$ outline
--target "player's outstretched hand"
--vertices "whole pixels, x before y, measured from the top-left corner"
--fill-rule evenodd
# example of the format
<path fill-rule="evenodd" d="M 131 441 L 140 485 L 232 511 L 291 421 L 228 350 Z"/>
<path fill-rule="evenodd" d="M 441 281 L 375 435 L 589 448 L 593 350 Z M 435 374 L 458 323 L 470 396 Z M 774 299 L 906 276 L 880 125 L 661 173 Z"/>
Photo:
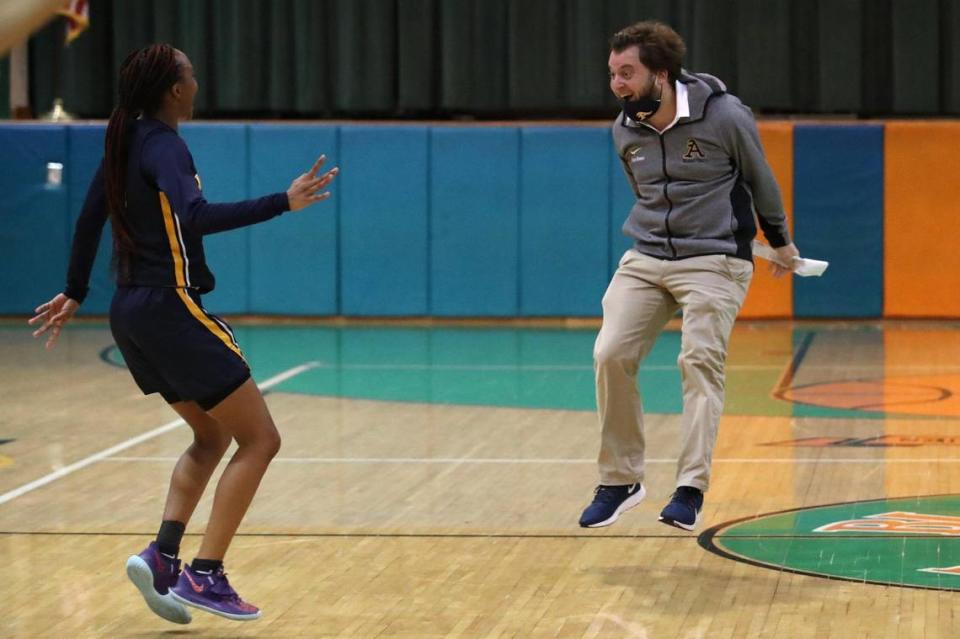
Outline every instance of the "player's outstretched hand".
<path fill-rule="evenodd" d="M 50 334 L 45 344 L 46 350 L 54 347 L 63 327 L 74 315 L 80 306 L 78 302 L 61 293 L 51 300 L 39 306 L 35 310 L 36 315 L 27 322 L 32 325 L 42 322 L 42 326 L 33 332 L 34 338 L 39 337 L 49 330 Z"/>
<path fill-rule="evenodd" d="M 777 255 L 777 261 L 782 264 L 773 261 L 769 262 L 770 271 L 775 278 L 779 278 L 788 273 L 793 272 L 793 267 L 789 268 L 781 265 L 794 265 L 794 257 L 799 257 L 800 253 L 794 244 L 790 243 L 782 247 L 774 249 Z"/>
<path fill-rule="evenodd" d="M 330 198 L 330 192 L 322 190 L 330 184 L 339 172 L 338 166 L 317 177 L 319 170 L 326 160 L 325 155 L 321 155 L 308 172 L 301 175 L 292 182 L 287 192 L 290 211 L 296 211 L 315 203 Z"/>

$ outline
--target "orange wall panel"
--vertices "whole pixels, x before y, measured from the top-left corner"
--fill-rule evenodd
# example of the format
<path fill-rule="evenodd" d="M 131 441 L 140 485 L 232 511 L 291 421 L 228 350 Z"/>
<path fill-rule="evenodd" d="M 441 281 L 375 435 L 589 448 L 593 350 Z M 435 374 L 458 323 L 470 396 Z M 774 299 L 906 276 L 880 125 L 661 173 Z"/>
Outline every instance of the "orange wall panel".
<path fill-rule="evenodd" d="M 960 226 L 960 123 L 943 121 L 924 122 L 887 122 L 885 126 L 884 257 L 884 315 L 894 317 L 960 317 L 960 247 L 957 242 Z"/>
<path fill-rule="evenodd" d="M 768 263 L 755 257 L 755 273 L 744 305 L 739 317 L 750 318 L 789 317 L 793 315 L 792 292 L 792 278 L 784 277 L 778 280 L 773 278 L 767 270 Z M 758 125 L 762 143 L 769 163 L 780 187 L 789 225 L 792 232 L 793 186 L 793 124 L 785 122 L 760 121 Z M 758 239 L 765 242 L 762 232 L 758 232 Z"/>

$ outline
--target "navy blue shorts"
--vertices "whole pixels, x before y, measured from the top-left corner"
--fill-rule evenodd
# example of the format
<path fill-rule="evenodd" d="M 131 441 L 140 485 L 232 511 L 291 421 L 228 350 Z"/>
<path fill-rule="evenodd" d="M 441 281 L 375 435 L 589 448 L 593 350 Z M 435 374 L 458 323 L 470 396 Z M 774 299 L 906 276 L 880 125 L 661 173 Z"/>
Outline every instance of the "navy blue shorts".
<path fill-rule="evenodd" d="M 204 310 L 198 293 L 188 289 L 153 287 L 118 287 L 113 298 L 110 311 L 110 325 L 116 343 L 132 376 L 144 394 L 159 393 L 168 402 L 193 401 L 206 411 L 215 406 L 250 378 L 250 371 L 230 328 L 224 321 Z"/>

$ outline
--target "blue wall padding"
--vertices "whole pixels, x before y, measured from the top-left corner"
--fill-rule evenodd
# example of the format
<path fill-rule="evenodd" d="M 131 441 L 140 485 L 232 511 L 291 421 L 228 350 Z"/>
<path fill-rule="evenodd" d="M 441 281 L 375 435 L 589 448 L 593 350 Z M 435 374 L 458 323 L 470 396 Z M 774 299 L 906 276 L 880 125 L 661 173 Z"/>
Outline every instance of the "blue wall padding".
<path fill-rule="evenodd" d="M 251 228 L 205 238 L 207 258 L 217 277 L 217 290 L 204 301 L 212 312 L 295 315 L 444 316 L 600 316 L 602 295 L 623 251 L 632 244 L 620 231 L 634 199 L 611 147 L 609 126 L 500 127 L 292 124 L 187 124 L 182 127 L 210 201 L 228 201 L 286 190 L 292 179 L 307 169 L 321 152 L 342 169 L 330 200 Z M 832 261 L 826 278 L 794 279 L 794 314 L 798 317 L 882 317 L 884 125 L 817 125 L 794 127 L 794 237 L 803 255 Z M 0 125 L 0 235 L 5 257 L 0 271 L 0 314 L 25 314 L 64 287 L 70 240 L 89 182 L 102 155 L 104 124 L 40 125 Z M 104 231 L 84 314 L 107 313 L 112 289 L 109 223 Z M 63 185 L 46 187 L 46 163 L 64 162 Z"/>
<path fill-rule="evenodd" d="M 191 151 L 200 180 L 204 197 L 211 202 L 230 202 L 248 199 L 248 127 L 242 124 L 189 124 L 181 127 L 181 134 Z M 250 275 L 249 260 L 250 250 L 249 227 L 204 237 L 204 250 L 207 263 L 216 278 L 216 289 L 204 299 L 204 306 L 216 313 L 246 313 L 249 308 Z"/>
<path fill-rule="evenodd" d="M 794 316 L 799 317 L 878 317 L 882 315 L 883 273 L 883 125 L 832 126 L 824 125 L 797 125 L 794 130 L 794 240 L 803 256 L 831 261 L 830 269 L 824 278 L 796 278 L 794 284 Z"/>
<path fill-rule="evenodd" d="M 63 290 L 68 256 L 68 185 L 66 180 L 58 186 L 46 186 L 47 162 L 67 163 L 67 127 L 25 125 L 0 128 L 0 212 L 0 246 L 3 252 L 0 274 L 0 313 L 15 314 L 29 314 L 39 305 Z"/>
<path fill-rule="evenodd" d="M 515 316 L 518 312 L 519 157 L 519 130 L 515 128 L 437 127 L 431 131 L 430 164 L 431 187 L 430 196 L 430 255 L 431 314 L 441 316 Z"/>
<path fill-rule="evenodd" d="M 610 176 L 611 180 L 610 235 L 610 258 L 609 271 L 611 276 L 616 270 L 622 256 L 634 243 L 633 239 L 624 234 L 622 228 L 636 200 L 636 197 L 625 173 L 617 153 L 613 150 L 611 141 L 611 165 Z"/>
<path fill-rule="evenodd" d="M 68 233 L 71 244 L 76 222 L 80 214 L 92 179 L 103 157 L 106 126 L 99 124 L 80 124 L 67 127 L 68 145 L 68 158 L 64 171 L 64 177 L 68 190 Z M 104 226 L 95 263 L 91 272 L 88 295 L 82 306 L 81 313 L 85 315 L 95 314 L 104 315 L 108 313 L 115 286 L 115 278 L 110 269 L 112 254 L 112 232 L 109 220 Z"/>
<path fill-rule="evenodd" d="M 597 316 L 601 311 L 600 300 L 608 282 L 609 257 L 610 180 L 611 160 L 609 132 L 604 128 L 529 127 L 521 130 L 521 205 L 520 258 L 521 316 Z"/>
<path fill-rule="evenodd" d="M 249 228 L 250 256 L 250 312 L 295 315 L 332 315 L 338 313 L 338 205 L 341 198 L 342 185 L 335 182 L 331 198 L 300 211 L 284 213 L 281 217 Z M 308 170 L 321 154 L 327 155 L 326 168 L 334 167 L 339 161 L 338 128 L 333 126 L 283 125 L 249 125 L 250 196 L 254 197 L 273 192 L 286 191 L 294 178 Z"/>
<path fill-rule="evenodd" d="M 341 129 L 341 175 L 337 180 L 341 201 L 341 312 L 345 315 L 425 315 L 429 313 L 428 248 L 429 213 L 428 202 L 429 167 L 428 128 L 424 126 L 352 126 Z"/>

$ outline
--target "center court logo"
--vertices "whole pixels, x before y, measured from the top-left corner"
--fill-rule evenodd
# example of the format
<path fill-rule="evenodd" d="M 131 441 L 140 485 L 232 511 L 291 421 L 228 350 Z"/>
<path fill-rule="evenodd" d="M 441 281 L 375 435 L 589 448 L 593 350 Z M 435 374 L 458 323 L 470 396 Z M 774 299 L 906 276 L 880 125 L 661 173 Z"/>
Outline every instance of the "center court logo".
<path fill-rule="evenodd" d="M 856 448 L 889 447 L 950 446 L 960 446 L 960 437 L 938 435 L 934 436 L 889 434 L 880 436 L 861 438 L 839 437 L 812 437 L 764 443 L 759 445 L 766 446 L 823 448 L 832 447 L 852 447 Z"/>
<path fill-rule="evenodd" d="M 765 568 L 835 579 L 927 589 L 960 590 L 960 549 L 956 542 L 945 543 L 945 538 L 960 538 L 960 494 L 864 501 L 797 509 L 755 516 L 718 525 L 700 535 L 699 542 L 706 550 L 727 558 Z"/>
<path fill-rule="evenodd" d="M 889 512 L 866 516 L 861 519 L 846 520 L 827 524 L 816 529 L 812 532 L 848 532 L 852 531 L 872 533 L 930 534 L 948 536 L 960 536 L 960 517 L 930 515 L 911 512 Z"/>

